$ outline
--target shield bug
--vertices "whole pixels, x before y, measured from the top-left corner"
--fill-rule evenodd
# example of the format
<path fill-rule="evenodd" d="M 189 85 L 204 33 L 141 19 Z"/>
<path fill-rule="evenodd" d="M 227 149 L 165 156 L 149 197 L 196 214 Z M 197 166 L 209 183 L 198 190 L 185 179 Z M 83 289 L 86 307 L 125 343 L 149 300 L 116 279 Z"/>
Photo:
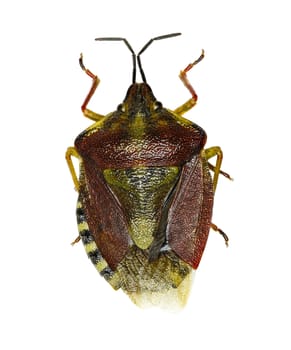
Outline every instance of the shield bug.
<path fill-rule="evenodd" d="M 192 271 L 197 269 L 205 247 L 210 228 L 220 232 L 227 243 L 228 239 L 224 232 L 211 222 L 214 194 L 217 184 L 219 174 L 228 175 L 220 170 L 222 159 L 222 150 L 218 147 L 204 148 L 206 141 L 206 133 L 201 127 L 182 116 L 197 103 L 197 94 L 187 78 L 188 71 L 204 58 L 204 50 L 198 59 L 181 71 L 180 78 L 191 94 L 191 98 L 174 110 L 167 109 L 157 100 L 147 82 L 141 63 L 140 56 L 153 41 L 174 37 L 181 33 L 174 33 L 153 38 L 136 54 L 126 39 L 118 37 L 97 38 L 98 41 L 123 41 L 133 55 L 133 73 L 132 82 L 123 101 L 114 112 L 104 115 L 93 112 L 87 106 L 99 83 L 99 78 L 84 66 L 82 53 L 79 60 L 80 66 L 93 81 L 92 86 L 82 106 L 83 115 L 95 122 L 76 138 L 74 147 L 69 147 L 66 153 L 66 158 L 75 187 L 79 194 L 77 204 L 77 217 L 79 236 L 75 242 L 81 239 L 88 256 L 99 272 L 114 289 L 121 289 L 128 294 L 136 304 L 141 305 L 148 303 L 162 305 L 171 302 L 181 306 L 185 304 L 190 288 Z M 79 175 L 78 177 L 71 157 L 76 157 L 79 161 Z M 137 66 L 142 78 L 141 84 L 136 82 Z M 211 165 L 208 160 L 216 156 L 216 165 Z"/>

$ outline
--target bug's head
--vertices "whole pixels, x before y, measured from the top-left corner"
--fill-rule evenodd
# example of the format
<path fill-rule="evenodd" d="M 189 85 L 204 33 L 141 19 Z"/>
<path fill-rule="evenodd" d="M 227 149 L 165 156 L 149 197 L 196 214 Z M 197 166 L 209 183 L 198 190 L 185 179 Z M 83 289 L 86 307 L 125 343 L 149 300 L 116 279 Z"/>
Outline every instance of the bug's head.
<path fill-rule="evenodd" d="M 120 106 L 123 112 L 130 116 L 134 116 L 138 114 L 147 117 L 151 116 L 155 112 L 160 108 L 162 108 L 162 103 L 158 102 L 153 93 L 150 86 L 146 83 L 134 83 L 129 87 L 125 98 L 123 102 Z"/>

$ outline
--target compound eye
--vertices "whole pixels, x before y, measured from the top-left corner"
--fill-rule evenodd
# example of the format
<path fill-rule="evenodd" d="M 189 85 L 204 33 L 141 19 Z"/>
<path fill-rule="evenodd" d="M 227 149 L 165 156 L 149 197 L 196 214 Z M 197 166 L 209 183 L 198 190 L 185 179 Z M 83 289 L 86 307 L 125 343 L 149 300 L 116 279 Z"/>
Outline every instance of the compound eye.
<path fill-rule="evenodd" d="M 154 104 L 154 111 L 158 110 L 162 108 L 162 103 L 158 101 L 157 100 Z"/>
<path fill-rule="evenodd" d="M 125 111 L 125 107 L 123 103 L 121 104 L 119 104 L 117 108 L 118 111 L 124 113 Z"/>

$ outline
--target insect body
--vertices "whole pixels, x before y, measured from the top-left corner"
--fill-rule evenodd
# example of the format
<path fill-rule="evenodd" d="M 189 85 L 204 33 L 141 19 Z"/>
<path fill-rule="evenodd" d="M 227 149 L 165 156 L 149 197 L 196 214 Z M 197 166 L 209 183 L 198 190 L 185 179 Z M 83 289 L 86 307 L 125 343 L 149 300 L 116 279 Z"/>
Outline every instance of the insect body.
<path fill-rule="evenodd" d="M 94 120 L 94 124 L 89 127 L 76 138 L 74 147 L 68 147 L 66 157 L 78 195 L 77 216 L 79 235 L 92 262 L 103 277 L 116 289 L 122 288 L 138 305 L 144 303 L 159 304 L 168 303 L 170 299 L 180 305 L 185 305 L 190 284 L 192 270 L 197 269 L 205 247 L 210 227 L 221 233 L 227 242 L 227 236 L 211 222 L 214 192 L 217 184 L 222 158 L 222 153 L 219 147 L 205 149 L 206 133 L 202 128 L 181 116 L 196 104 L 197 96 L 187 77 L 187 72 L 203 58 L 204 53 L 193 63 L 180 73 L 181 79 L 191 94 L 191 98 L 181 106 L 172 111 L 163 107 L 156 99 L 146 80 L 141 64 L 140 55 L 153 41 L 179 35 L 177 33 L 154 38 L 147 43 L 137 56 L 124 38 L 103 38 L 95 40 L 122 40 L 133 54 L 133 83 L 129 88 L 123 103 L 119 105 L 116 111 L 104 116 L 86 108 L 99 83 L 98 77 L 84 67 L 82 54 L 80 60 L 81 68 L 94 80 L 91 89 L 82 107 L 85 116 Z M 72 155 L 80 160 L 80 169 L 78 178 L 72 162 Z M 143 82 L 136 84 L 136 60 Z M 207 161 L 216 156 L 216 165 L 212 166 Z"/>

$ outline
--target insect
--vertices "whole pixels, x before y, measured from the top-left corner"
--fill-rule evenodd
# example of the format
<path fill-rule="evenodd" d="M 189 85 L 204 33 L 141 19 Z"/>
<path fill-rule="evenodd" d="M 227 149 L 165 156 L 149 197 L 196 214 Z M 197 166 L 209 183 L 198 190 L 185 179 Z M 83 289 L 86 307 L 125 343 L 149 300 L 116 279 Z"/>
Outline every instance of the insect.
<path fill-rule="evenodd" d="M 174 33 L 153 38 L 136 54 L 126 39 L 119 37 L 96 38 L 97 41 L 123 41 L 132 54 L 133 62 L 133 71 L 132 82 L 123 101 L 114 112 L 104 115 L 93 112 L 87 106 L 101 80 L 84 66 L 82 53 L 79 60 L 81 68 L 92 80 L 92 86 L 81 108 L 85 117 L 95 122 L 76 138 L 74 147 L 69 147 L 66 153 L 66 158 L 78 196 L 76 215 L 78 224 L 79 235 L 75 242 L 82 240 L 89 258 L 101 275 L 116 290 L 120 288 L 138 305 L 157 305 L 162 306 L 170 303 L 182 307 L 186 302 L 190 288 L 192 271 L 197 269 L 205 247 L 210 228 L 220 233 L 228 244 L 228 236 L 211 221 L 214 195 L 219 175 L 230 176 L 221 170 L 222 152 L 219 147 L 204 148 L 207 136 L 204 129 L 182 116 L 197 104 L 197 94 L 186 76 L 190 69 L 202 60 L 204 56 L 203 49 L 199 58 L 182 70 L 179 76 L 191 95 L 190 99 L 174 110 L 167 109 L 157 100 L 147 82 L 142 66 L 140 56 L 154 41 L 175 37 L 181 33 Z M 79 177 L 74 166 L 72 157 L 79 159 Z M 137 66 L 142 79 L 141 83 L 136 82 Z M 210 164 L 208 159 L 216 157 L 215 165 Z"/>

